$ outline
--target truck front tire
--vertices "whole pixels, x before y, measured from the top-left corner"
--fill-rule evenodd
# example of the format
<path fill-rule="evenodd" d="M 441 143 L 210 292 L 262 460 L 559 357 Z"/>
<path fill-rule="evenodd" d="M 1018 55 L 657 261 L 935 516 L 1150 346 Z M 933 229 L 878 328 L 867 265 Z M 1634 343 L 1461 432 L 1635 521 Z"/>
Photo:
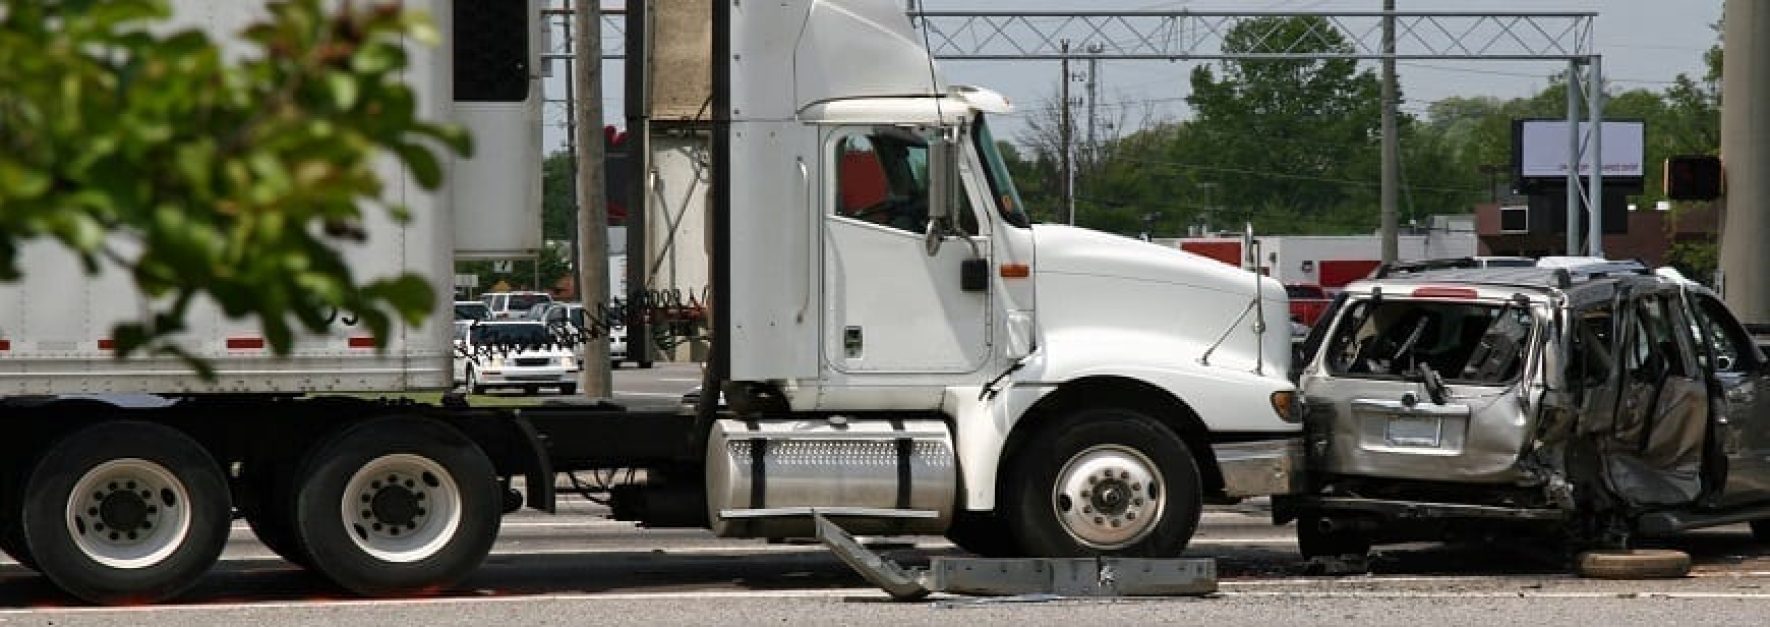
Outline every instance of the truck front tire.
<path fill-rule="evenodd" d="M 1102 408 L 1078 411 L 1030 436 L 1011 462 L 1004 502 L 1005 517 L 1022 553 L 1032 556 L 1067 557 L 1106 555 L 1138 557 L 1176 557 L 1183 551 L 1197 527 L 1203 506 L 1198 468 L 1190 451 L 1175 433 L 1149 416 L 1130 409 Z"/>
<path fill-rule="evenodd" d="M 131 421 L 112 421 L 89 426 L 64 437 L 43 454 L 30 473 L 20 522 L 25 545 L 45 576 L 68 593 L 91 602 L 103 604 L 155 602 L 177 596 L 196 582 L 217 560 L 227 540 L 232 514 L 226 477 L 204 448 L 185 434 L 164 425 Z"/>
<path fill-rule="evenodd" d="M 459 581 L 483 561 L 497 536 L 503 501 L 495 470 L 481 449 L 454 428 L 435 420 L 406 417 L 378 418 L 344 429 L 309 453 L 298 476 L 304 479 L 294 499 L 296 535 L 312 567 L 351 592 L 373 596 L 402 595 L 442 589 Z"/>

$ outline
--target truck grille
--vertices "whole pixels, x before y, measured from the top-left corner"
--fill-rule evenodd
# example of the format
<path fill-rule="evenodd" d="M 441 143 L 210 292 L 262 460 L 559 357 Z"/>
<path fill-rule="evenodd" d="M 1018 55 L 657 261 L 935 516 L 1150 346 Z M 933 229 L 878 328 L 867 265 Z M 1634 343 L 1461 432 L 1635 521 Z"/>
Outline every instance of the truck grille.
<path fill-rule="evenodd" d="M 515 365 L 520 366 L 545 366 L 550 365 L 552 359 L 543 357 L 531 357 L 527 358 L 515 358 Z"/>

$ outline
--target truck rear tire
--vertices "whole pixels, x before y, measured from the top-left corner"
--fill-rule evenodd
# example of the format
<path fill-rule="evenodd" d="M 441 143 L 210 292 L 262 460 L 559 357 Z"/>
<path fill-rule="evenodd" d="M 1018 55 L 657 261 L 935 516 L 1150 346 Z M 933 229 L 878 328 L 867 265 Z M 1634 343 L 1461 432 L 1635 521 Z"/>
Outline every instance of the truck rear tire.
<path fill-rule="evenodd" d="M 1183 551 L 1197 527 L 1202 509 L 1202 489 L 1194 457 L 1176 434 L 1150 417 L 1134 410 L 1110 407 L 1077 411 L 1029 438 L 1010 464 L 1003 515 L 1023 554 L 1044 557 L 1076 557 L 1104 555 L 1139 557 L 1176 557 Z"/>
<path fill-rule="evenodd" d="M 68 435 L 49 448 L 31 471 L 21 521 L 25 543 L 44 575 L 68 593 L 91 602 L 103 604 L 155 602 L 177 596 L 196 582 L 217 560 L 228 538 L 232 512 L 226 477 L 204 448 L 185 434 L 164 425 L 131 421 L 114 421 L 92 425 Z"/>
<path fill-rule="evenodd" d="M 374 596 L 413 594 L 443 589 L 459 581 L 480 564 L 491 549 L 499 528 L 503 502 L 494 468 L 482 450 L 454 428 L 435 420 L 407 417 L 377 418 L 339 431 L 309 453 L 298 476 L 304 478 L 294 500 L 296 535 L 313 568 L 352 593 Z"/>
<path fill-rule="evenodd" d="M 1770 520 L 1756 520 L 1749 523 L 1750 529 L 1755 540 L 1762 544 L 1770 544 Z"/>

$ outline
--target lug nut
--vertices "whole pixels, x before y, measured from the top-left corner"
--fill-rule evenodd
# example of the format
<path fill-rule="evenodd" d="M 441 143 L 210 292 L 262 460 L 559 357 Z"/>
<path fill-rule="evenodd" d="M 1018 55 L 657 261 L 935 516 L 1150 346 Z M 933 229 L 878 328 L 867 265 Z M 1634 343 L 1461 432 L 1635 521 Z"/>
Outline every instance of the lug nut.
<path fill-rule="evenodd" d="M 1133 483 L 1132 488 L 1134 490 L 1138 490 L 1139 492 L 1142 488 L 1142 487 L 1140 482 L 1136 483 Z"/>
<path fill-rule="evenodd" d="M 1135 498 L 1133 501 L 1133 506 L 1143 506 L 1143 499 L 1139 498 Z"/>
<path fill-rule="evenodd" d="M 1119 527 L 1121 523 L 1117 518 L 1111 519 L 1110 525 L 1115 528 Z"/>
<path fill-rule="evenodd" d="M 1094 519 L 1094 523 L 1097 525 L 1104 524 L 1105 522 L 1105 518 L 1096 516 Z"/>
<path fill-rule="evenodd" d="M 1136 515 L 1135 512 L 1127 512 L 1125 518 L 1128 520 L 1135 520 Z"/>
<path fill-rule="evenodd" d="M 1082 509 L 1083 514 L 1088 514 L 1092 513 L 1091 507 L 1089 506 L 1084 505 Z"/>

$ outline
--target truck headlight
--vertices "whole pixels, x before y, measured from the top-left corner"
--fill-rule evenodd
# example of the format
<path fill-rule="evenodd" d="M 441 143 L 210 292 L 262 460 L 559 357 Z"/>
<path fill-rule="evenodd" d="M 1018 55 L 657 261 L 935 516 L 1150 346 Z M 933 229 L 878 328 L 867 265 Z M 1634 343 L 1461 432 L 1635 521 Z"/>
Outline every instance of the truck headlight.
<path fill-rule="evenodd" d="M 1270 402 L 1276 414 L 1283 420 L 1289 422 L 1296 422 L 1299 417 L 1296 413 L 1296 393 L 1292 391 L 1279 391 L 1271 394 Z"/>
<path fill-rule="evenodd" d="M 560 357 L 558 361 L 561 366 L 568 370 L 577 370 L 577 365 L 576 361 L 573 357 L 567 356 L 565 357 Z"/>

